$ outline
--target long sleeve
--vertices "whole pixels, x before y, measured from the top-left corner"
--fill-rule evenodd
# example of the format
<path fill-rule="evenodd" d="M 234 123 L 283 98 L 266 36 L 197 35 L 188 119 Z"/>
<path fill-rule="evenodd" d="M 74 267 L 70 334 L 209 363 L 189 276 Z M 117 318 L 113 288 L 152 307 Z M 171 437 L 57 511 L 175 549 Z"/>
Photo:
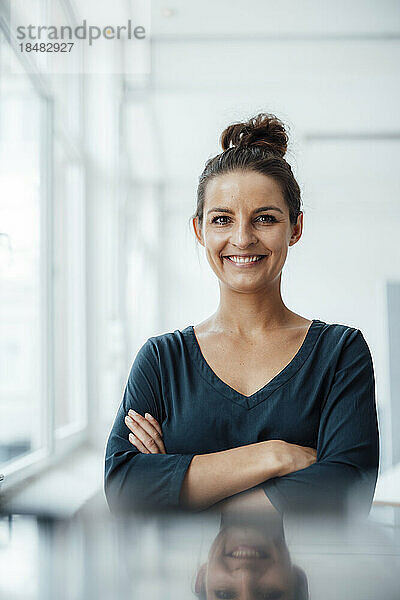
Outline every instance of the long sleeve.
<path fill-rule="evenodd" d="M 132 366 L 123 397 L 108 439 L 105 458 L 105 490 L 107 501 L 111 510 L 129 510 L 137 506 L 175 507 L 179 505 L 179 494 L 185 474 L 194 454 L 142 454 L 128 440 L 129 431 L 124 421 L 129 409 L 133 409 L 143 415 L 149 411 L 161 424 L 162 418 L 162 390 L 157 350 L 151 338 L 140 349 Z"/>
<path fill-rule="evenodd" d="M 349 510 L 368 512 L 372 502 L 377 476 L 379 460 L 379 439 L 375 398 L 375 382 L 372 359 L 367 343 L 359 330 L 352 329 L 343 347 L 329 391 L 321 408 L 317 449 L 317 462 L 309 467 L 282 477 L 269 480 L 261 485 L 274 506 L 282 512 L 308 510 L 332 510 L 342 512 Z"/>

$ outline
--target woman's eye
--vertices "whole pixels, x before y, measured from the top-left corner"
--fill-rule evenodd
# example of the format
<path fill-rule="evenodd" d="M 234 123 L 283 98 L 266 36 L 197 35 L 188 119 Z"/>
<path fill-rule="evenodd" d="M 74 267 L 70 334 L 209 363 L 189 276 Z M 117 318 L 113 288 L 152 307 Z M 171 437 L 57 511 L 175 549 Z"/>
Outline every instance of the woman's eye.
<path fill-rule="evenodd" d="M 212 219 L 212 223 L 217 223 L 215 224 L 223 225 L 229 222 L 229 217 L 225 215 L 220 215 L 222 216 L 217 216 Z"/>
<path fill-rule="evenodd" d="M 220 599 L 221 600 L 233 600 L 236 596 L 235 592 L 230 590 L 216 590 L 215 593 L 216 598 Z"/>
<path fill-rule="evenodd" d="M 263 223 L 272 223 L 277 221 L 275 217 L 272 215 L 267 214 L 265 215 L 261 215 L 256 219 Z"/>
<path fill-rule="evenodd" d="M 267 214 L 265 215 L 261 215 L 257 217 L 256 222 L 266 223 L 268 224 L 277 222 L 277 219 L 272 215 Z M 221 216 L 216 216 L 212 219 L 212 223 L 215 223 L 219 225 L 224 225 L 229 223 L 230 222 L 230 218 L 228 216 L 224 215 L 219 215 Z"/>

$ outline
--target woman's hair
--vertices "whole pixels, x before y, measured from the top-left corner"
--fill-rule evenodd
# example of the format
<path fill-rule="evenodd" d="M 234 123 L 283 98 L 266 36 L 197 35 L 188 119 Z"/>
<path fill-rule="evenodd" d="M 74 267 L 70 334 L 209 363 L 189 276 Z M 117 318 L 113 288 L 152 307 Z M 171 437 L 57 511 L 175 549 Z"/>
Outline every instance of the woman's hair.
<path fill-rule="evenodd" d="M 273 114 L 261 113 L 245 122 L 241 122 L 230 125 L 222 132 L 220 139 L 223 152 L 208 160 L 202 173 L 199 178 L 197 194 L 197 208 L 194 216 L 198 217 L 200 226 L 202 226 L 205 195 L 208 182 L 215 177 L 228 173 L 238 171 L 253 171 L 273 178 L 280 186 L 289 210 L 290 222 L 294 225 L 300 212 L 301 204 L 300 189 L 290 166 L 284 158 L 287 149 L 288 137 L 284 124 Z"/>

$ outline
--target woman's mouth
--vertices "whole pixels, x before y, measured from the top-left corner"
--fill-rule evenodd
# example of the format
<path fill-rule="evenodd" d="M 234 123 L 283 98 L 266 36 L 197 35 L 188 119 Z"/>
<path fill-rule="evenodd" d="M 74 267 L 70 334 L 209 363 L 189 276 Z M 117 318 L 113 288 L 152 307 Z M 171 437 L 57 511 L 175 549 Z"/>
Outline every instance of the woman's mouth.
<path fill-rule="evenodd" d="M 241 559 L 263 559 L 268 558 L 269 555 L 265 551 L 258 547 L 243 545 L 239 545 L 233 549 L 233 551 L 224 555 L 232 558 Z"/>
<path fill-rule="evenodd" d="M 221 257 L 238 267 L 249 267 L 253 266 L 258 263 L 263 259 L 266 258 L 266 255 L 229 255 Z"/>

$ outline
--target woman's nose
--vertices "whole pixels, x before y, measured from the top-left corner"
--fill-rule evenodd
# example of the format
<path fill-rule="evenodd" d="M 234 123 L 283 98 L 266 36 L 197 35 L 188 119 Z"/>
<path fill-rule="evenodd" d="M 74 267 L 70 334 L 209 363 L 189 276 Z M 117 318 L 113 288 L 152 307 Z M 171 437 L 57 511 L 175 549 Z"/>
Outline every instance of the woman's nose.
<path fill-rule="evenodd" d="M 265 566 L 258 564 L 260 561 L 258 559 L 245 561 L 240 564 L 236 565 L 232 568 L 232 573 L 244 581 L 252 581 L 254 577 L 258 577 L 262 574 L 267 570 Z"/>
<path fill-rule="evenodd" d="M 231 239 L 231 243 L 237 247 L 243 249 L 253 243 L 257 242 L 257 238 L 251 224 L 247 222 L 243 221 L 237 223 L 233 229 Z"/>

